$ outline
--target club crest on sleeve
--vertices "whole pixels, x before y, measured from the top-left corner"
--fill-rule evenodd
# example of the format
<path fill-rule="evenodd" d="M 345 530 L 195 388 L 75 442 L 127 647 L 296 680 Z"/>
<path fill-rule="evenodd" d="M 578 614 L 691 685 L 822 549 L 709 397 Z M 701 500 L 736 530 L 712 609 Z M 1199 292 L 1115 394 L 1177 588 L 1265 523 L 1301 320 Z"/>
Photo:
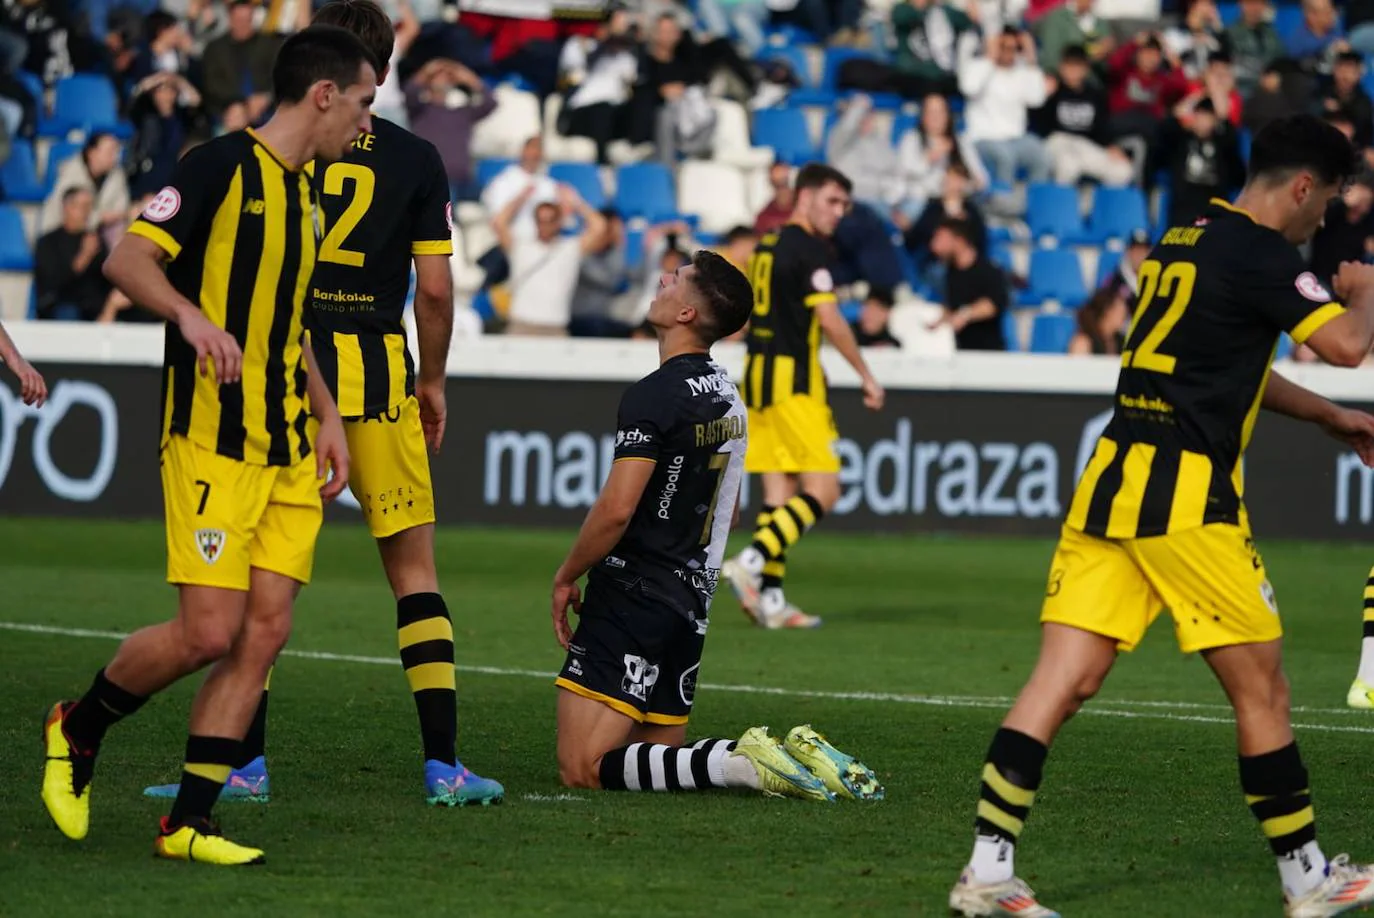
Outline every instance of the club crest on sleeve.
<path fill-rule="evenodd" d="M 834 291 L 834 283 L 831 275 L 827 268 L 822 267 L 814 271 L 811 277 L 811 282 L 812 286 L 816 291 L 826 293 Z"/>
<path fill-rule="evenodd" d="M 222 553 L 226 539 L 225 531 L 218 529 L 209 529 L 203 528 L 195 531 L 194 535 L 196 546 L 201 556 L 207 564 L 214 564 Z"/>
<path fill-rule="evenodd" d="M 147 204 L 142 215 L 145 219 L 155 223 L 160 223 L 170 219 L 178 213 L 181 205 L 181 196 L 177 189 L 169 185 L 162 188 Z"/>
<path fill-rule="evenodd" d="M 453 206 L 451 200 L 445 204 L 445 214 L 447 225 L 451 233 L 455 228 L 453 210 Z"/>
<path fill-rule="evenodd" d="M 1295 281 L 1296 288 L 1301 295 L 1310 300 L 1324 304 L 1332 300 L 1332 296 L 1312 272 L 1304 272 Z"/>

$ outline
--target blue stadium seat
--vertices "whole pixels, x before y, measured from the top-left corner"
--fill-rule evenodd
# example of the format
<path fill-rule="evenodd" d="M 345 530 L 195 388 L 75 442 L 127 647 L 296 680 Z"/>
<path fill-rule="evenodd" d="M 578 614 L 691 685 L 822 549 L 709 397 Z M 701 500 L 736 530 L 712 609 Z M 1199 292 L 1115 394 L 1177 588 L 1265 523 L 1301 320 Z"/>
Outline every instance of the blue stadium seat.
<path fill-rule="evenodd" d="M 1103 287 L 1122 259 L 1122 252 L 1113 250 L 1102 250 L 1099 255 L 1097 278 L 1097 287 Z"/>
<path fill-rule="evenodd" d="M 1004 310 L 1001 316 L 1002 329 L 1007 352 L 1019 352 L 1023 350 L 1020 338 L 1020 332 L 1015 313 L 1011 310 Z"/>
<path fill-rule="evenodd" d="M 83 146 L 82 142 L 57 141 L 49 148 L 43 183 L 45 188 L 50 191 L 54 187 L 59 169 L 62 163 L 71 157 L 80 154 Z"/>
<path fill-rule="evenodd" d="M 1032 251 L 1029 268 L 1029 287 L 1020 298 L 1023 304 L 1040 303 L 1050 299 L 1056 300 L 1066 308 L 1077 308 L 1088 298 L 1077 253 L 1070 249 L 1037 249 Z"/>
<path fill-rule="evenodd" d="M 1146 200 L 1142 191 L 1134 187 L 1099 187 L 1096 191 L 1089 223 L 1088 236 L 1095 242 L 1104 242 L 1108 240 L 1126 240 L 1137 230 L 1148 230 L 1150 225 Z"/>
<path fill-rule="evenodd" d="M 1248 165 L 1253 139 L 1251 131 L 1242 127 L 1237 136 L 1237 140 L 1239 153 L 1243 162 Z"/>
<path fill-rule="evenodd" d="M 633 226 L 627 225 L 625 229 L 626 267 L 632 271 L 636 270 L 643 264 L 644 250 L 644 241 L 645 229 L 641 226 Z"/>
<path fill-rule="evenodd" d="M 1032 324 L 1029 349 L 1031 353 L 1044 354 L 1067 354 L 1069 344 L 1076 330 L 1076 320 L 1073 315 L 1060 313 L 1056 314 L 1041 313 L 1034 316 Z"/>
<path fill-rule="evenodd" d="M 919 125 L 919 115 L 915 114 L 899 113 L 893 117 L 891 141 L 894 145 L 898 144 L 907 131 L 917 129 Z"/>
<path fill-rule="evenodd" d="M 830 106 L 834 104 L 840 91 L 837 84 L 839 67 L 845 62 L 855 58 L 877 59 L 873 53 L 861 49 L 837 47 L 826 47 L 821 76 L 814 88 L 801 88 L 794 91 L 789 98 L 792 104 Z"/>
<path fill-rule="evenodd" d="M 473 297 L 471 303 L 471 307 L 483 321 L 491 320 L 495 314 L 495 310 L 488 290 L 484 288 L 478 291 Z"/>
<path fill-rule="evenodd" d="M 1163 187 L 1160 192 L 1158 200 L 1158 208 L 1154 225 L 1154 231 L 1153 236 L 1156 241 L 1161 238 L 1168 227 L 1168 217 L 1171 204 L 1171 193 L 1168 187 Z"/>
<path fill-rule="evenodd" d="M 598 210 L 605 207 L 607 198 L 597 165 L 591 163 L 570 162 L 550 164 L 549 176 L 556 181 L 572 186 L 590 206 Z"/>
<path fill-rule="evenodd" d="M 1014 263 L 1011 250 L 1009 246 L 1002 242 L 993 242 L 989 249 L 989 260 L 1005 271 L 1014 271 Z"/>
<path fill-rule="evenodd" d="M 28 71 L 18 71 L 15 76 L 19 83 L 27 90 L 39 107 L 39 114 L 40 118 L 46 114 L 45 95 L 45 87 L 41 77 Z"/>
<path fill-rule="evenodd" d="M 1292 338 L 1286 333 L 1281 333 L 1278 341 L 1274 359 L 1281 360 L 1288 358 L 1294 349 L 1294 343 Z"/>
<path fill-rule="evenodd" d="M 475 171 L 475 180 L 479 188 L 484 189 L 495 176 L 516 160 L 508 158 L 478 160 Z"/>
<path fill-rule="evenodd" d="M 757 111 L 755 115 L 753 143 L 757 146 L 773 148 L 779 161 L 795 165 L 822 158 L 820 152 L 811 137 L 805 114 L 799 108 L 771 108 Z"/>
<path fill-rule="evenodd" d="M 1240 20 L 1239 2 L 1223 2 L 1216 4 L 1219 14 L 1224 26 L 1229 27 Z"/>
<path fill-rule="evenodd" d="M 101 74 L 79 73 L 59 80 L 56 85 L 52 117 L 40 123 L 39 131 L 43 136 L 62 137 L 73 131 L 90 132 L 94 130 L 107 131 L 123 138 L 132 136 L 132 126 L 119 120 L 117 99 L 114 87 L 108 78 Z"/>
<path fill-rule="evenodd" d="M 791 24 L 782 24 L 766 28 L 765 33 L 768 44 L 773 47 L 795 45 L 814 45 L 819 43 L 817 36 L 805 29 Z"/>
<path fill-rule="evenodd" d="M 0 270 L 28 271 L 33 268 L 32 255 L 24 229 L 22 218 L 18 210 L 14 206 L 0 204 Z"/>
<path fill-rule="evenodd" d="M 1047 236 L 1053 237 L 1063 244 L 1076 242 L 1084 237 L 1084 227 L 1079 208 L 1078 192 L 1075 188 L 1047 183 L 1033 183 L 1027 189 L 1027 220 L 1032 238 L 1038 241 Z"/>
<path fill-rule="evenodd" d="M 1296 3 L 1289 4 L 1281 3 L 1274 6 L 1274 14 L 1272 22 L 1275 29 L 1281 37 L 1292 34 L 1301 28 L 1303 24 L 1302 10 L 1300 4 Z M 1339 18 L 1342 4 L 1336 4 Z"/>
<path fill-rule="evenodd" d="M 46 187 L 39 179 L 32 145 L 26 140 L 13 140 L 10 156 L 0 167 L 0 184 L 3 188 L 7 199 L 20 202 L 40 202 L 46 197 Z"/>
<path fill-rule="evenodd" d="M 643 217 L 652 223 L 677 217 L 676 196 L 671 172 L 662 164 L 653 162 L 622 165 L 617 172 L 616 207 L 624 218 Z"/>

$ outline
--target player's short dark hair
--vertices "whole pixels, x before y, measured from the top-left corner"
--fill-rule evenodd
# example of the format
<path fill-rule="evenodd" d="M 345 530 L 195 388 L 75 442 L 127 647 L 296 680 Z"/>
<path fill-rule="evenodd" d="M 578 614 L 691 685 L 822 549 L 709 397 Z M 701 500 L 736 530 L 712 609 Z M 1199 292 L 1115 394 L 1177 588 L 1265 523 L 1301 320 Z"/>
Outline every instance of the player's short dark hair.
<path fill-rule="evenodd" d="M 844 173 L 829 165 L 816 162 L 809 162 L 801 167 L 795 178 L 794 188 L 797 193 L 807 189 L 819 189 L 829 184 L 835 184 L 842 188 L 846 194 L 852 193 L 853 186 L 851 181 Z"/>
<path fill-rule="evenodd" d="M 273 68 L 273 89 L 278 102 L 290 104 L 300 102 L 314 84 L 320 81 L 331 81 L 344 91 L 357 82 L 361 65 L 365 62 L 371 64 L 378 74 L 381 66 L 361 40 L 345 29 L 330 25 L 312 25 L 286 39 L 279 50 Z"/>
<path fill-rule="evenodd" d="M 750 227 L 738 225 L 729 230 L 724 236 L 723 243 L 727 245 L 732 244 L 744 238 L 753 238 L 757 236 L 754 230 Z"/>
<path fill-rule="evenodd" d="M 390 62 L 394 48 L 395 32 L 390 19 L 384 10 L 373 0 L 329 0 L 314 14 L 312 24 L 337 26 L 356 36 L 371 53 L 379 70 Z"/>
<path fill-rule="evenodd" d="M 690 281 L 701 294 L 706 303 L 703 326 L 709 344 L 733 334 L 743 327 L 748 320 L 753 308 L 753 290 L 745 275 L 721 255 L 704 249 L 696 252 L 690 259 L 695 271 Z"/>
<path fill-rule="evenodd" d="M 937 231 L 946 230 L 964 241 L 975 249 L 979 248 L 979 240 L 973 226 L 968 220 L 955 217 L 944 217 L 937 226 Z"/>
<path fill-rule="evenodd" d="M 1080 44 L 1066 46 L 1061 55 L 1061 63 L 1068 63 L 1089 64 L 1089 57 L 1084 46 Z"/>
<path fill-rule="evenodd" d="M 1335 126 L 1309 114 L 1299 114 L 1275 119 L 1258 132 L 1252 143 L 1247 180 L 1281 181 L 1300 171 L 1310 171 L 1322 184 L 1338 184 L 1357 172 L 1357 153 L 1349 139 Z"/>

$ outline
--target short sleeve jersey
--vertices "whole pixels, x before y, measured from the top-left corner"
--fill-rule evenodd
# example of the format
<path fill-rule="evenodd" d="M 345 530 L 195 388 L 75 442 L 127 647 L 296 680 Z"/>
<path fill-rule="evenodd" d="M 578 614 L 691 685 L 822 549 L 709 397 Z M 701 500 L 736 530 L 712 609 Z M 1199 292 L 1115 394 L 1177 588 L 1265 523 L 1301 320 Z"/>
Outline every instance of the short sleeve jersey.
<path fill-rule="evenodd" d="M 305 401 L 306 374 L 302 347 L 303 304 L 315 260 L 317 236 L 311 186 L 304 171 L 287 165 L 252 129 L 228 134 L 192 149 L 179 163 L 170 184 L 159 191 L 128 230 L 153 242 L 169 256 L 167 275 L 170 283 L 214 324 L 233 335 L 243 351 L 242 376 L 238 382 L 221 385 L 198 369 L 195 351 L 171 322 L 166 328 L 163 382 L 163 435 L 179 434 L 223 456 L 259 465 L 290 465 L 309 454 Z"/>
<path fill-rule="evenodd" d="M 450 190 L 440 155 L 433 145 L 385 119 L 373 117 L 373 132 L 359 136 L 348 156 L 314 175 L 324 216 L 325 232 L 310 289 L 309 324 L 315 357 L 344 417 L 372 416 L 396 407 L 414 392 L 414 366 L 406 341 L 403 317 L 410 285 L 412 256 L 452 254 Z"/>
<path fill-rule="evenodd" d="M 684 355 L 671 359 L 625 392 L 618 411 L 614 462 L 650 462 L 655 469 L 622 539 L 609 556 L 591 571 L 589 583 L 609 580 L 639 586 L 694 622 L 708 617 L 743 476 L 747 426 L 745 405 L 727 371 L 705 355 Z"/>
<path fill-rule="evenodd" d="M 1161 535 L 1219 522 L 1240 524 L 1244 519 L 1242 457 L 1251 437 L 1280 334 L 1287 333 L 1299 344 L 1344 310 L 1305 265 L 1298 251 L 1277 232 L 1256 223 L 1250 215 L 1218 200 L 1193 225 L 1171 228 L 1139 269 L 1139 301 L 1123 352 L 1113 415 L 1081 477 L 1065 523 L 1071 528 L 1106 538 L 1124 539 Z"/>
<path fill-rule="evenodd" d="M 755 297 L 747 343 L 748 354 L 744 380 L 744 396 L 750 408 L 764 408 L 800 393 L 825 400 L 826 382 L 820 363 L 820 329 L 815 310 L 820 305 L 837 301 L 829 265 L 833 259 L 827 242 L 790 223 L 777 232 L 764 235 L 749 262 L 749 277 Z"/>

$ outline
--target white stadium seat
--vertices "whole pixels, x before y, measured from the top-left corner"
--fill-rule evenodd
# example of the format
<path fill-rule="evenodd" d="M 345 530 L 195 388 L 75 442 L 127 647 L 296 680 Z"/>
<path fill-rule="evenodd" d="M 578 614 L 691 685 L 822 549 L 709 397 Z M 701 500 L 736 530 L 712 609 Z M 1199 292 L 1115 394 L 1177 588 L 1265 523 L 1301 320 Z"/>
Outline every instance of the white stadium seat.
<path fill-rule="evenodd" d="M 13 321 L 25 319 L 28 314 L 32 281 L 32 276 L 29 272 L 4 271 L 0 273 L 0 321 Z"/>
<path fill-rule="evenodd" d="M 711 99 L 712 105 L 716 112 L 717 120 L 713 143 L 712 158 L 718 162 L 730 164 L 743 168 L 762 168 L 771 164 L 774 157 L 773 151 L 765 147 L 754 147 L 751 140 L 748 115 L 742 104 L 726 99 Z"/>
<path fill-rule="evenodd" d="M 561 97 L 555 94 L 546 100 L 543 122 L 544 157 L 547 162 L 594 162 L 596 158 L 596 144 L 589 137 L 570 137 L 559 133 L 556 126 L 562 103 Z"/>
<path fill-rule="evenodd" d="M 723 233 L 737 225 L 752 225 L 754 215 L 747 206 L 746 184 L 743 173 L 736 167 L 716 162 L 687 160 L 681 164 L 678 177 L 678 210 L 684 214 L 699 216 L 700 228 L 706 233 Z"/>
<path fill-rule="evenodd" d="M 491 114 L 477 123 L 472 136 L 471 156 L 473 160 L 517 157 L 528 138 L 541 134 L 540 107 L 537 97 L 532 93 L 520 90 L 508 85 L 500 85 L 494 90 L 497 106 Z"/>

